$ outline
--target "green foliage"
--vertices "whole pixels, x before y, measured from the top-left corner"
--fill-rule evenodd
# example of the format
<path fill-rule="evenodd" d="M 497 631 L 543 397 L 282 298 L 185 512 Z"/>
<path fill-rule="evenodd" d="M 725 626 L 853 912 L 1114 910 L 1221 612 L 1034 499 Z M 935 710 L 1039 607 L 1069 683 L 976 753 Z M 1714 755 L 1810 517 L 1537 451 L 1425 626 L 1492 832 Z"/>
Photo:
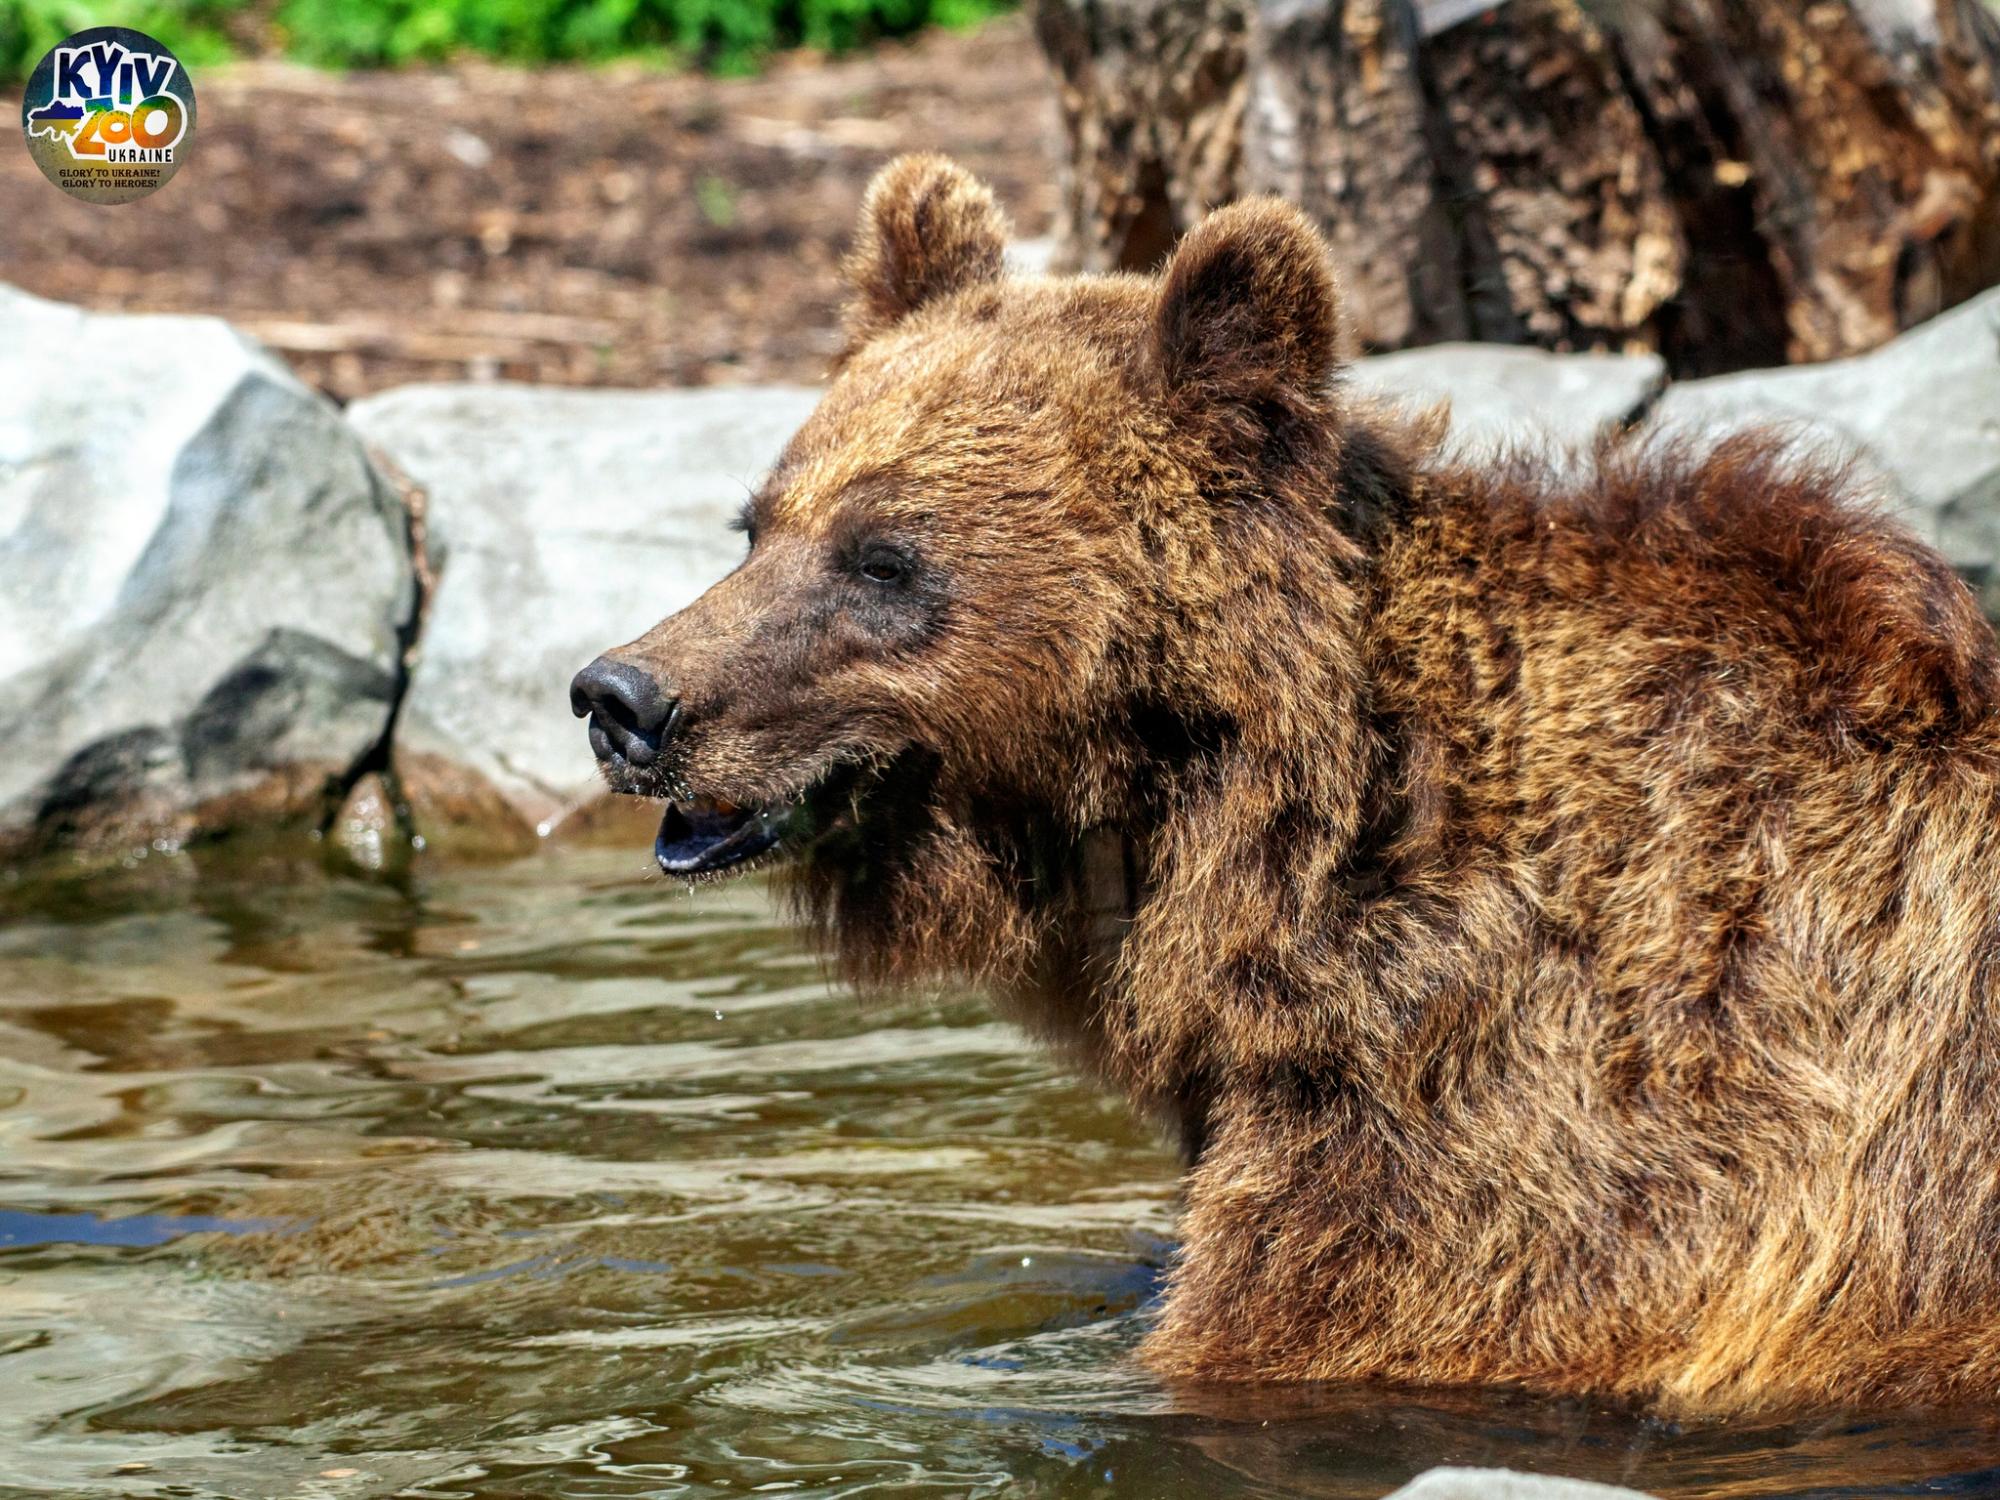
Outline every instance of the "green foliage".
<path fill-rule="evenodd" d="M 727 71 L 741 70 L 776 48 L 801 44 L 832 52 L 934 23 L 965 24 L 997 11 L 1003 0 L 282 0 L 277 16 L 294 52 L 308 60 L 330 65 L 368 65 L 433 60 L 464 50 L 521 62 L 594 59 L 634 53 L 677 56 Z"/>
<path fill-rule="evenodd" d="M 728 229 L 736 220 L 736 196 L 729 184 L 714 175 L 706 175 L 694 185 L 697 204 L 706 220 L 717 229 Z"/>
<path fill-rule="evenodd" d="M 636 55 L 689 61 L 722 71 L 744 71 L 775 49 L 799 44 L 832 52 L 933 24 L 966 25 L 1006 8 L 1012 0 L 143 0 L 111 6 L 101 0 L 0 0 L 0 80 L 19 81 L 49 47 L 82 27 L 117 22 L 156 36 L 193 65 L 214 60 L 228 50 L 224 37 L 259 38 L 302 60 L 329 66 L 377 66 L 433 61 L 468 52 L 521 63 L 594 60 Z"/>
<path fill-rule="evenodd" d="M 129 26 L 161 39 L 192 67 L 219 61 L 230 52 L 220 25 L 242 0 L 142 0 L 110 7 L 99 0 L 0 0 L 0 82 L 20 83 L 42 55 L 68 35 L 91 26 L 111 24 Z"/>

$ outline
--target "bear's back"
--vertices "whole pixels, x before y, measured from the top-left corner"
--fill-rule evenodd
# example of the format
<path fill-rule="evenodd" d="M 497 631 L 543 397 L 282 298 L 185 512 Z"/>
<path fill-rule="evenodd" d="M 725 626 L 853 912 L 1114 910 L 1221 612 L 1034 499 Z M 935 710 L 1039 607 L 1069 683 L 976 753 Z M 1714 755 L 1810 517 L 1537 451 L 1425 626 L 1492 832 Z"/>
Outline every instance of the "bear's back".
<path fill-rule="evenodd" d="M 1864 746 L 1944 738 L 1991 725 L 2000 702 L 2000 650 L 1970 591 L 1936 552 L 1894 523 L 1847 467 L 1814 461 L 1788 431 L 1749 430 L 1714 443 L 1658 432 L 1607 440 L 1583 461 L 1561 466 L 1522 457 L 1488 470 L 1456 469 L 1436 477 L 1461 497 L 1457 525 L 1485 533 L 1484 585 L 1510 592 L 1516 609 L 1582 614 L 1600 640 L 1674 644 L 1690 670 L 1732 671 L 1783 692 L 1783 701 L 1766 704 L 1805 731 L 1859 739 Z"/>

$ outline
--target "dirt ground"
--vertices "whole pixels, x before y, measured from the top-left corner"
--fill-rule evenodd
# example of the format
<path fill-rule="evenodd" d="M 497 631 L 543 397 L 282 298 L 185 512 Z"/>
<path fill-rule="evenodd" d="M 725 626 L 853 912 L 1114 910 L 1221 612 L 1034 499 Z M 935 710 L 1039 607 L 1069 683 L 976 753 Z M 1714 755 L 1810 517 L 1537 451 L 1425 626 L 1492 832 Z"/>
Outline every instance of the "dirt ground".
<path fill-rule="evenodd" d="M 995 184 L 1024 237 L 1045 234 L 1054 202 L 1057 129 L 1051 83 L 1023 18 L 1012 16 L 967 33 L 936 33 L 844 58 L 787 57 L 756 79 L 727 80 L 629 67 L 524 71 L 475 63 L 428 71 L 334 75 L 262 61 L 197 74 L 198 130 L 183 170 L 150 200 L 103 208 L 70 202 L 42 178 L 18 142 L 0 155 L 0 281 L 87 307 L 220 313 L 283 353 L 306 378 L 341 400 L 412 380 L 503 378 L 578 385 L 702 384 L 820 378 L 836 342 L 838 266 L 867 177 L 887 157 L 910 148 L 944 149 Z M 0 106 L 19 119 L 18 94 Z"/>

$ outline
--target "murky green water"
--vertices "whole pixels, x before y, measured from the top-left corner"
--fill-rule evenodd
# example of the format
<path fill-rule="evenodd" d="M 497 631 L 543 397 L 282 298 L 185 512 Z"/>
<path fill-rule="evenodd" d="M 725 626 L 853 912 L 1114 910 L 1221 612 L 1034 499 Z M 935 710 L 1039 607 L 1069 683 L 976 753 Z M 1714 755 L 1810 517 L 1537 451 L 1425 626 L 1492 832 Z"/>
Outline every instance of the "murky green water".
<path fill-rule="evenodd" d="M 826 1495 L 1372 1495 L 1437 1462 L 1498 1463 L 1623 1481 L 1674 1495 L 1865 1495 L 2000 1491 L 2000 1418 L 1978 1411 L 1681 1434 L 1578 1404 L 1367 1391 L 1171 1392 L 1129 1362 L 1170 1246 L 1175 1165 L 1118 1105 L 1070 1082 L 965 996 L 867 1009 L 827 987 L 748 883 L 687 896 L 646 875 L 638 852 L 555 854 L 497 870 L 425 873 L 412 890 L 266 868 L 123 873 L 48 899 L 12 891 L 0 934 L 0 1495 L 665 1497 L 773 1490 Z"/>

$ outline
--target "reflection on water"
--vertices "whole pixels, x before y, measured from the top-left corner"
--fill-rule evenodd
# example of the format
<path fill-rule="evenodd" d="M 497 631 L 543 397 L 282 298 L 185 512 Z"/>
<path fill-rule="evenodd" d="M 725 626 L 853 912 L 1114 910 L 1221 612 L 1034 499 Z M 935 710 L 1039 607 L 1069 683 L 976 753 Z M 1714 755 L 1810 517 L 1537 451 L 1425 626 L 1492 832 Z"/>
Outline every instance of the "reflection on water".
<path fill-rule="evenodd" d="M 1679 1432 L 1579 1403 L 1386 1391 L 1165 1391 L 1129 1361 L 1170 1249 L 1175 1165 L 1119 1106 L 1066 1079 L 966 996 L 866 1007 L 827 987 L 748 883 L 686 896 L 641 873 L 631 853 L 571 852 L 484 871 L 426 873 L 413 891 L 256 867 L 10 895 L 0 935 L 0 1495 L 653 1496 L 772 1490 L 825 1495 L 1373 1495 L 1437 1462 L 1492 1463 L 1611 1479 L 1675 1496 L 1978 1494 L 2000 1489 L 2000 1414 L 1962 1411 Z"/>

